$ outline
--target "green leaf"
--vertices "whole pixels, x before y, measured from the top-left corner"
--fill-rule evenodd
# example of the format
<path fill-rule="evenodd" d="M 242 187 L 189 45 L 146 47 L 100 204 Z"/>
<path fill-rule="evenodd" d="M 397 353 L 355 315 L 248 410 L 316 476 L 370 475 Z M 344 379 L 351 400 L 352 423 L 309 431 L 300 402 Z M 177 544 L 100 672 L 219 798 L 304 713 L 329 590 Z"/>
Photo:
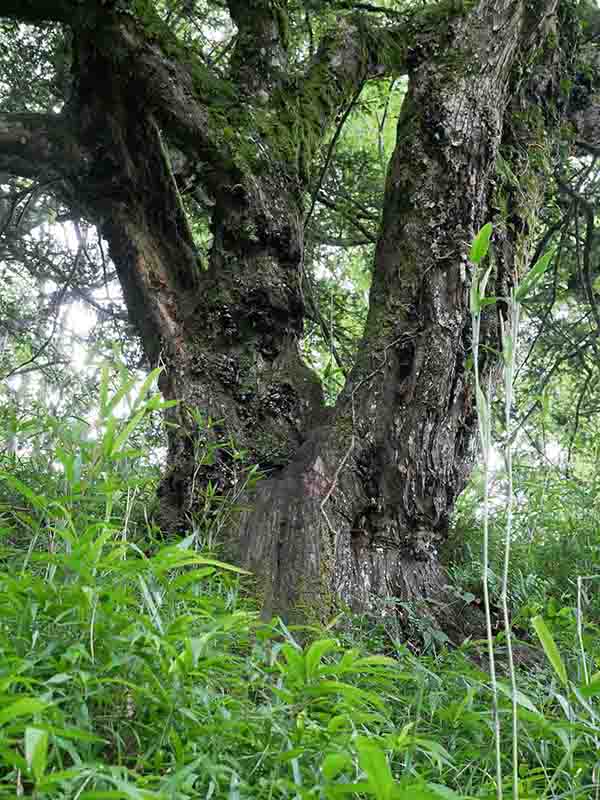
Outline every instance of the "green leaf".
<path fill-rule="evenodd" d="M 34 508 L 39 509 L 45 508 L 47 504 L 45 498 L 38 495 L 25 484 L 17 478 L 6 472 L 0 472 L 0 480 L 6 481 L 9 485 L 12 488 L 29 501 Z"/>
<path fill-rule="evenodd" d="M 479 288 L 480 302 L 481 306 L 488 304 L 487 300 L 489 300 L 485 298 L 485 292 L 487 285 L 493 266 L 494 265 L 490 264 L 484 273 L 479 282 Z M 492 302 L 496 302 L 497 297 L 493 297 L 488 299 L 492 301 Z"/>
<path fill-rule="evenodd" d="M 108 401 L 108 394 L 110 374 L 109 371 L 108 364 L 104 363 L 102 367 L 100 380 L 99 391 L 100 411 L 103 418 L 106 416 L 106 409 Z"/>
<path fill-rule="evenodd" d="M 385 754 L 381 748 L 373 742 L 363 737 L 357 738 L 357 748 L 359 755 L 359 763 L 361 768 L 366 774 L 369 780 L 369 784 L 374 791 L 377 800 L 390 800 L 394 787 L 394 780 Z"/>
<path fill-rule="evenodd" d="M 541 616 L 538 615 L 532 618 L 531 623 L 539 638 L 547 657 L 560 680 L 565 686 L 567 683 L 567 676 L 566 669 L 559 652 L 558 648 L 552 635 Z"/>
<path fill-rule="evenodd" d="M 529 271 L 522 281 L 516 292 L 515 297 L 517 301 L 521 301 L 528 295 L 547 269 L 555 255 L 555 250 L 553 249 L 546 252 Z"/>
<path fill-rule="evenodd" d="M 420 737 L 412 737 L 412 743 L 419 749 L 432 755 L 439 765 L 443 764 L 450 765 L 453 763 L 452 755 L 439 743 L 432 739 Z"/>
<path fill-rule="evenodd" d="M 158 367 L 151 371 L 142 384 L 133 405 L 133 410 L 136 410 L 145 399 L 151 387 L 158 379 L 162 371 L 162 367 Z"/>
<path fill-rule="evenodd" d="M 516 691 L 516 698 L 517 704 L 539 715 L 540 713 L 534 704 L 529 698 L 528 696 L 518 689 Z M 499 690 L 508 697 L 512 699 L 512 688 L 507 684 L 498 680 L 497 685 Z"/>
<path fill-rule="evenodd" d="M 45 702 L 34 697 L 25 697 L 19 699 L 0 711 L 0 724 L 4 724 L 13 720 L 21 716 L 33 715 L 42 711 L 48 707 L 49 703 Z"/>
<path fill-rule="evenodd" d="M 592 676 L 592 678 L 588 684 L 584 686 L 579 688 L 579 691 L 583 697 L 588 698 L 600 694 L 600 675 L 596 675 Z"/>
<path fill-rule="evenodd" d="M 338 642 L 334 639 L 318 640 L 312 643 L 305 655 L 305 661 L 306 677 L 308 681 L 317 676 L 318 671 L 318 667 L 324 655 L 334 650 L 338 649 Z"/>
<path fill-rule="evenodd" d="M 142 409 L 135 414 L 128 422 L 116 438 L 113 445 L 112 450 L 114 452 L 118 451 L 138 425 L 145 415 L 146 413 L 145 409 Z"/>
<path fill-rule="evenodd" d="M 27 765 L 25 759 L 18 753 L 5 746 L 0 745 L 0 762 L 4 765 L 10 765 L 24 772 L 27 770 Z"/>
<path fill-rule="evenodd" d="M 56 457 L 60 462 L 64 469 L 66 481 L 70 484 L 74 482 L 74 462 L 75 458 L 74 454 L 68 452 L 62 447 L 58 445 L 55 450 Z"/>
<path fill-rule="evenodd" d="M 58 684 L 56 685 L 67 683 L 72 680 L 72 676 L 70 673 L 61 673 L 57 673 L 45 681 L 47 685 Z"/>
<path fill-rule="evenodd" d="M 126 379 L 121 385 L 117 391 L 113 396 L 106 404 L 104 410 L 104 416 L 107 417 L 111 414 L 119 403 L 134 387 L 137 379 L 135 375 Z"/>
<path fill-rule="evenodd" d="M 49 737 L 47 731 L 32 727 L 27 727 L 25 731 L 25 754 L 27 765 L 37 784 L 44 775 L 47 763 L 48 743 Z"/>
<path fill-rule="evenodd" d="M 301 756 L 305 751 L 304 747 L 297 747 L 290 750 L 284 752 L 280 754 L 276 757 L 278 762 L 286 763 L 290 761 L 297 760 L 298 756 Z"/>
<path fill-rule="evenodd" d="M 177 546 L 165 548 L 150 560 L 151 569 L 154 575 L 159 576 L 163 573 L 173 569 L 180 569 L 192 566 L 201 566 L 212 567 L 227 571 L 245 575 L 250 574 L 247 570 L 219 560 L 193 555 L 188 551 L 184 550 L 178 550 Z"/>
<path fill-rule="evenodd" d="M 398 792 L 394 794 L 394 800 L 439 800 L 440 794 L 422 786 L 423 785 L 416 785 L 412 786 L 404 786 L 398 789 Z"/>
<path fill-rule="evenodd" d="M 447 800 L 461 800 L 461 796 L 459 795 L 453 790 L 446 786 L 440 784 L 434 783 L 427 783 L 427 789 L 432 790 L 435 795 L 441 798 L 445 798 Z"/>
<path fill-rule="evenodd" d="M 327 787 L 327 797 L 330 798 L 341 797 L 347 795 L 352 795 L 355 799 L 358 793 L 373 795 L 374 793 L 370 783 L 365 781 L 355 783 L 342 783 Z"/>
<path fill-rule="evenodd" d="M 489 248 L 490 241 L 493 230 L 493 227 L 491 223 L 486 223 L 480 230 L 474 239 L 471 248 L 469 256 L 470 261 L 475 264 L 479 264 L 483 258 L 487 255 Z"/>
<path fill-rule="evenodd" d="M 491 263 L 480 278 L 479 270 L 474 274 L 470 289 L 470 311 L 473 316 L 477 316 L 483 307 L 494 304 L 498 301 L 496 297 L 485 298 L 485 291 L 493 266 Z"/>
<path fill-rule="evenodd" d="M 397 660 L 391 657 L 382 655 L 374 655 L 362 657 L 353 662 L 352 667 L 352 671 L 359 672 L 359 671 L 368 670 L 373 667 L 382 667 L 397 668 L 399 663 Z"/>
<path fill-rule="evenodd" d="M 102 452 L 107 458 L 112 453 L 114 438 L 116 433 L 117 421 L 116 417 L 109 417 L 106 423 L 106 429 L 102 441 Z"/>
<path fill-rule="evenodd" d="M 173 407 L 179 404 L 180 401 L 176 399 L 172 400 L 162 400 L 161 395 L 157 394 L 151 398 L 145 405 L 146 410 L 149 411 L 162 410 Z"/>
<path fill-rule="evenodd" d="M 304 655 L 291 645 L 286 643 L 282 646 L 281 650 L 287 662 L 286 666 L 279 662 L 280 669 L 301 683 L 305 683 L 305 664 Z"/>
<path fill-rule="evenodd" d="M 312 697 L 318 697 L 339 694 L 349 703 L 353 706 L 360 708 L 367 704 L 373 705 L 383 710 L 385 705 L 381 698 L 374 692 L 364 690 L 346 683 L 337 681 L 321 681 L 318 683 L 310 686 L 305 689 L 305 693 Z"/>
<path fill-rule="evenodd" d="M 63 728 L 49 725 L 39 725 L 40 729 L 64 739 L 74 740 L 92 743 L 103 743 L 108 744 L 107 740 L 100 737 L 87 731 L 74 727 Z"/>
<path fill-rule="evenodd" d="M 347 754 L 339 753 L 329 753 L 322 762 L 321 769 L 324 777 L 328 780 L 332 780 L 338 776 L 343 770 L 352 765 L 351 759 Z"/>
<path fill-rule="evenodd" d="M 163 800 L 164 795 L 155 793 L 155 792 L 139 788 L 130 782 L 113 777 L 111 780 L 124 797 L 130 800 L 150 800 L 154 798 Z"/>
<path fill-rule="evenodd" d="M 46 775 L 42 780 L 37 783 L 37 789 L 41 792 L 53 788 L 58 784 L 76 778 L 81 775 L 82 768 L 77 768 L 73 769 L 61 770 Z"/>

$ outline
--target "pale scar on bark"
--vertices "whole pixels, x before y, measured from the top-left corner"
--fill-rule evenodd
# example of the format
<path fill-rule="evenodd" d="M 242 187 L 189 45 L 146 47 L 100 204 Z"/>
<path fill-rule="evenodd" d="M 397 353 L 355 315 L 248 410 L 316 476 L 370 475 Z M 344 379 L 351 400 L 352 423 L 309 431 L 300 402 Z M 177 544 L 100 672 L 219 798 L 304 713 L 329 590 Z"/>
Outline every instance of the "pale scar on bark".
<path fill-rule="evenodd" d="M 327 477 L 324 464 L 320 456 L 317 457 L 313 465 L 309 467 L 303 478 L 304 485 L 307 496 L 315 498 L 321 498 L 325 496 L 329 490 L 331 483 Z"/>

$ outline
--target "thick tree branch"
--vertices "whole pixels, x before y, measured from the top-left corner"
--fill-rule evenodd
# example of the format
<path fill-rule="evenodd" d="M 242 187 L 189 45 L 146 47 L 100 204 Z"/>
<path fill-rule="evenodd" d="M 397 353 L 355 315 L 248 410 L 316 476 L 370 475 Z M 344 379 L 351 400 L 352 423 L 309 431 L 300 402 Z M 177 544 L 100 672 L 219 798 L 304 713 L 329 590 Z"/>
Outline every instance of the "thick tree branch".
<path fill-rule="evenodd" d="M 288 22 L 286 2 L 274 2 L 274 0 L 227 0 L 231 17 L 239 30 L 232 59 L 232 70 L 239 84 L 251 94 L 257 94 L 264 102 L 268 99 L 273 88 L 281 83 L 287 63 L 287 32 Z"/>
<path fill-rule="evenodd" d="M 316 233 L 311 236 L 318 244 L 334 247 L 347 248 L 366 246 L 374 244 L 377 241 L 375 237 L 364 238 L 356 237 L 339 237 Z"/>
<path fill-rule="evenodd" d="M 557 182 L 560 190 L 572 198 L 583 213 L 585 220 L 585 234 L 583 254 L 583 262 L 580 267 L 587 299 L 596 325 L 596 336 L 600 335 L 600 310 L 594 292 L 592 274 L 592 248 L 594 236 L 596 210 L 588 200 L 569 186 L 558 179 Z"/>
<path fill-rule="evenodd" d="M 357 101 L 364 86 L 364 79 L 359 85 L 354 95 L 351 99 L 340 120 L 336 130 L 329 144 L 327 153 L 318 181 L 317 186 L 313 193 L 312 200 L 309 208 L 304 220 L 304 227 L 307 228 L 315 208 L 325 177 L 330 166 L 337 142 L 347 120 Z"/>
<path fill-rule="evenodd" d="M 0 171 L 29 178 L 62 178 L 78 174 L 83 163 L 81 151 L 69 119 L 61 115 L 45 114 L 12 114 L 0 113 Z"/>
<path fill-rule="evenodd" d="M 418 51 L 428 52 L 433 31 L 440 28 L 439 8 L 434 4 L 404 15 L 401 23 L 387 26 L 374 24 L 365 14 L 339 17 L 336 26 L 322 40 L 317 52 L 293 92 L 289 86 L 273 97 L 273 110 L 277 112 L 279 121 L 277 132 L 282 130 L 297 131 L 301 119 L 303 151 L 300 155 L 300 173 L 304 164 L 306 175 L 328 129 L 332 126 L 366 80 L 406 74 Z M 445 17 L 444 26 L 452 20 Z M 460 16 L 464 12 L 457 10 L 456 15 Z"/>
<path fill-rule="evenodd" d="M 17 19 L 23 22 L 35 23 L 48 22 L 59 22 L 69 24 L 77 24 L 85 20 L 89 23 L 93 22 L 92 17 L 99 13 L 106 13 L 107 9 L 106 4 L 99 3 L 95 0 L 53 0 L 3 0 L 0 10 L 0 17 Z"/>
<path fill-rule="evenodd" d="M 600 152 L 600 94 L 592 94 L 586 107 L 578 111 L 571 115 L 571 120 L 576 127 L 578 136 L 576 142 L 576 146 L 582 150 L 591 154 L 596 155 Z"/>
<path fill-rule="evenodd" d="M 367 79 L 405 71 L 407 67 L 408 42 L 412 39 L 414 31 L 407 28 L 384 29 L 371 25 L 360 17 L 352 18 L 346 17 L 339 20 L 335 30 L 325 36 L 313 61 L 302 80 L 298 98 L 300 109 L 313 115 L 322 135 L 336 117 L 340 108 L 345 107 L 360 85 Z"/>
<path fill-rule="evenodd" d="M 221 127 L 210 120 L 209 104 L 203 101 L 220 79 L 190 53 L 166 27 L 161 27 L 159 18 L 153 16 L 148 23 L 149 32 L 144 23 L 133 15 L 114 10 L 114 3 L 101 0 L 7 0 L 0 5 L 0 15 L 30 22 L 52 21 L 66 23 L 75 30 L 74 48 L 76 53 L 101 52 L 94 44 L 101 27 L 112 42 L 112 53 L 118 52 L 120 57 L 109 62 L 96 63 L 97 73 L 87 55 L 80 64 L 89 70 L 89 83 L 84 70 L 79 71 L 77 89 L 80 98 L 96 92 L 98 74 L 123 80 L 122 70 L 126 70 L 136 95 L 143 94 L 146 104 L 169 139 L 202 165 L 202 181 L 213 195 L 224 185 L 243 183 L 242 173 L 235 168 L 232 150 L 223 140 Z M 23 115 L 11 122 L 0 114 L 0 148 L 5 157 L 0 163 L 7 171 L 30 177 L 38 176 L 46 165 L 62 159 L 67 148 L 73 146 L 74 138 L 60 117 Z M 68 135 L 63 147 L 57 147 L 62 130 Z"/>
<path fill-rule="evenodd" d="M 216 195 L 222 186 L 243 182 L 243 173 L 235 167 L 233 154 L 227 144 L 223 141 L 222 130 L 216 128 L 211 120 L 209 106 L 202 100 L 202 88 L 195 83 L 189 68 L 175 59 L 170 59 L 153 43 L 149 43 L 138 29 L 123 25 L 115 33 L 129 52 L 130 57 L 136 65 L 136 88 L 143 93 L 147 109 L 151 110 L 169 140 L 183 150 L 188 157 L 195 156 L 202 168 L 202 181 L 212 194 Z M 213 81 L 220 80 L 212 75 Z"/>
<path fill-rule="evenodd" d="M 396 20 L 406 16 L 406 12 L 404 12 L 369 3 L 357 2 L 352 2 L 352 0 L 339 0 L 335 3 L 335 7 L 341 10 L 348 10 L 361 11 L 369 13 L 376 13 L 384 15 Z"/>

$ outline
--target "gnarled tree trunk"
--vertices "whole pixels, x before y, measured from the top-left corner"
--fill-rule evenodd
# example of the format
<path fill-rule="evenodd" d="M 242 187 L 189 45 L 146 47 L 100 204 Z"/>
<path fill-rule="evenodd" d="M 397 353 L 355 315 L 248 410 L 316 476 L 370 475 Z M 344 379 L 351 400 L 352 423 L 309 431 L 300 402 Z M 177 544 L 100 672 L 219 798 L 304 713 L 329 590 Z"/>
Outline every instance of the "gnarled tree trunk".
<path fill-rule="evenodd" d="M 474 234 L 486 221 L 496 221 L 494 293 L 502 298 L 514 284 L 523 248 L 543 196 L 544 164 L 526 155 L 530 145 L 548 152 L 559 127 L 560 53 L 573 45 L 571 26 L 556 0 L 543 0 L 534 7 L 518 0 L 486 0 L 456 8 L 431 5 L 386 28 L 346 15 L 323 41 L 301 80 L 288 81 L 283 3 L 257 0 L 247 7 L 230 0 L 230 14 L 240 30 L 229 76 L 240 94 L 229 103 L 213 102 L 206 75 L 159 24 L 86 0 L 87 13 L 95 13 L 95 28 L 82 21 L 81 3 L 10 0 L 4 12 L 24 20 L 53 19 L 73 27 L 75 98 L 60 117 L 29 115 L 0 120 L 0 165 L 30 175 L 33 156 L 39 172 L 60 179 L 63 194 L 99 223 L 120 276 L 129 310 L 152 364 L 163 364 L 162 392 L 182 402 L 170 412 L 168 465 L 160 489 L 164 529 L 182 530 L 200 507 L 208 481 L 224 495 L 235 486 L 236 476 L 228 448 L 217 448 L 211 464 L 198 460 L 206 437 L 229 437 L 269 474 L 225 532 L 229 552 L 261 577 L 267 614 L 309 605 L 324 613 L 339 598 L 357 610 L 377 610 L 385 598 L 418 599 L 443 595 L 444 576 L 438 553 L 456 499 L 472 468 L 476 431 L 472 373 L 467 367 L 472 345 L 468 295 L 473 272 L 467 256 Z M 366 79 L 389 73 L 408 73 L 408 91 L 398 122 L 398 140 L 389 168 L 366 327 L 347 383 L 333 408 L 325 408 L 320 382 L 299 356 L 305 307 L 302 291 L 304 202 L 312 162 L 329 127 Z M 209 264 L 199 264 L 167 150 L 177 147 L 211 199 L 214 240 Z M 482 375 L 496 378 L 499 316 L 508 311 L 502 303 L 486 314 Z M 499 153 L 515 175 L 527 171 L 527 191 L 512 183 L 497 169 Z M 199 426 L 199 414 L 216 424 Z"/>

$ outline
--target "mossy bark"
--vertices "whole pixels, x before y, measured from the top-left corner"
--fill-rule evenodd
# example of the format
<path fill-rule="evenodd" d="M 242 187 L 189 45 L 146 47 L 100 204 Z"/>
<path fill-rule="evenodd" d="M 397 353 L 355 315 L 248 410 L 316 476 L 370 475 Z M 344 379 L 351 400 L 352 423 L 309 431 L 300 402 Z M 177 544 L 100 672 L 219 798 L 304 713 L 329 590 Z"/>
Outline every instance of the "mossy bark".
<path fill-rule="evenodd" d="M 223 98 L 224 80 L 206 81 L 205 72 L 134 17 L 99 4 L 96 30 L 74 22 L 75 96 L 65 114 L 79 165 L 63 163 L 58 172 L 85 213 L 99 222 L 119 274 L 130 313 L 151 363 L 164 366 L 160 385 L 166 397 L 182 401 L 168 412 L 169 457 L 160 491 L 161 519 L 165 532 L 183 530 L 201 510 L 207 486 L 222 497 L 239 488 L 230 450 L 217 444 L 229 437 L 269 474 L 225 533 L 229 552 L 262 579 L 267 614 L 311 607 L 325 616 L 340 599 L 357 610 L 381 611 L 387 598 L 423 600 L 443 597 L 445 577 L 437 555 L 455 503 L 472 466 L 476 431 L 472 378 L 467 366 L 472 347 L 468 295 L 472 272 L 467 253 L 474 234 L 486 221 L 497 221 L 494 293 L 502 298 L 515 282 L 520 242 L 530 233 L 540 199 L 539 192 L 525 193 L 498 178 L 499 151 L 515 170 L 527 162 L 534 183 L 546 166 L 525 158 L 514 131 L 523 114 L 543 104 L 543 145 L 548 146 L 561 121 L 546 111 L 562 65 L 544 44 L 551 35 L 565 51 L 555 0 L 529 5 L 513 0 L 488 0 L 416 13 L 395 29 L 378 31 L 347 16 L 322 46 L 300 81 L 286 78 L 285 3 L 253 0 L 248 11 L 232 0 L 231 12 L 241 31 L 228 86 L 235 85 L 241 99 Z M 316 147 L 362 81 L 391 67 L 409 74 L 408 94 L 398 122 L 398 140 L 389 168 L 366 330 L 346 385 L 334 409 L 324 409 L 321 384 L 299 357 L 305 308 L 302 294 L 303 200 Z M 207 269 L 200 266 L 162 136 L 188 158 L 212 203 L 213 247 Z M 481 374 L 494 380 L 498 369 L 498 315 L 508 313 L 502 303 L 486 313 Z M 253 40 L 263 44 L 256 60 L 244 59 Z M 199 457 L 207 439 L 214 452 L 210 464 Z M 499 210 L 501 192 L 512 218 Z M 534 77 L 523 81 L 524 64 Z M 68 18 L 68 1 L 59 5 Z"/>
<path fill-rule="evenodd" d="M 517 211 L 508 223 L 496 208 L 495 194 L 501 183 L 496 170 L 500 149 L 522 173 L 530 143 L 547 153 L 557 127 L 546 117 L 543 143 L 519 124 L 522 140 L 515 148 L 515 128 L 524 108 L 535 109 L 542 96 L 539 90 L 555 73 L 557 59 L 539 59 L 529 81 L 515 80 L 522 59 L 529 58 L 531 43 L 545 37 L 520 4 L 481 3 L 462 19 L 456 19 L 421 48 L 411 67 L 408 93 L 398 124 L 398 141 L 388 172 L 382 227 L 376 253 L 368 319 L 356 364 L 329 420 L 311 434 L 291 465 L 264 485 L 241 524 L 244 563 L 266 576 L 266 613 L 312 603 L 327 611 L 336 597 L 355 609 L 381 613 L 386 599 L 443 600 L 445 576 L 438 557 L 456 500 L 470 473 L 475 452 L 476 414 L 472 375 L 467 367 L 472 342 L 468 294 L 473 269 L 467 257 L 473 236 L 486 221 L 496 221 L 496 267 L 489 293 L 506 298 L 523 263 L 523 240 L 531 235 L 542 197 L 538 191 L 503 185 Z M 499 371 L 499 316 L 509 313 L 501 301 L 484 315 L 481 375 L 495 385 Z M 543 161 L 524 174 L 524 182 L 548 177 Z"/>

